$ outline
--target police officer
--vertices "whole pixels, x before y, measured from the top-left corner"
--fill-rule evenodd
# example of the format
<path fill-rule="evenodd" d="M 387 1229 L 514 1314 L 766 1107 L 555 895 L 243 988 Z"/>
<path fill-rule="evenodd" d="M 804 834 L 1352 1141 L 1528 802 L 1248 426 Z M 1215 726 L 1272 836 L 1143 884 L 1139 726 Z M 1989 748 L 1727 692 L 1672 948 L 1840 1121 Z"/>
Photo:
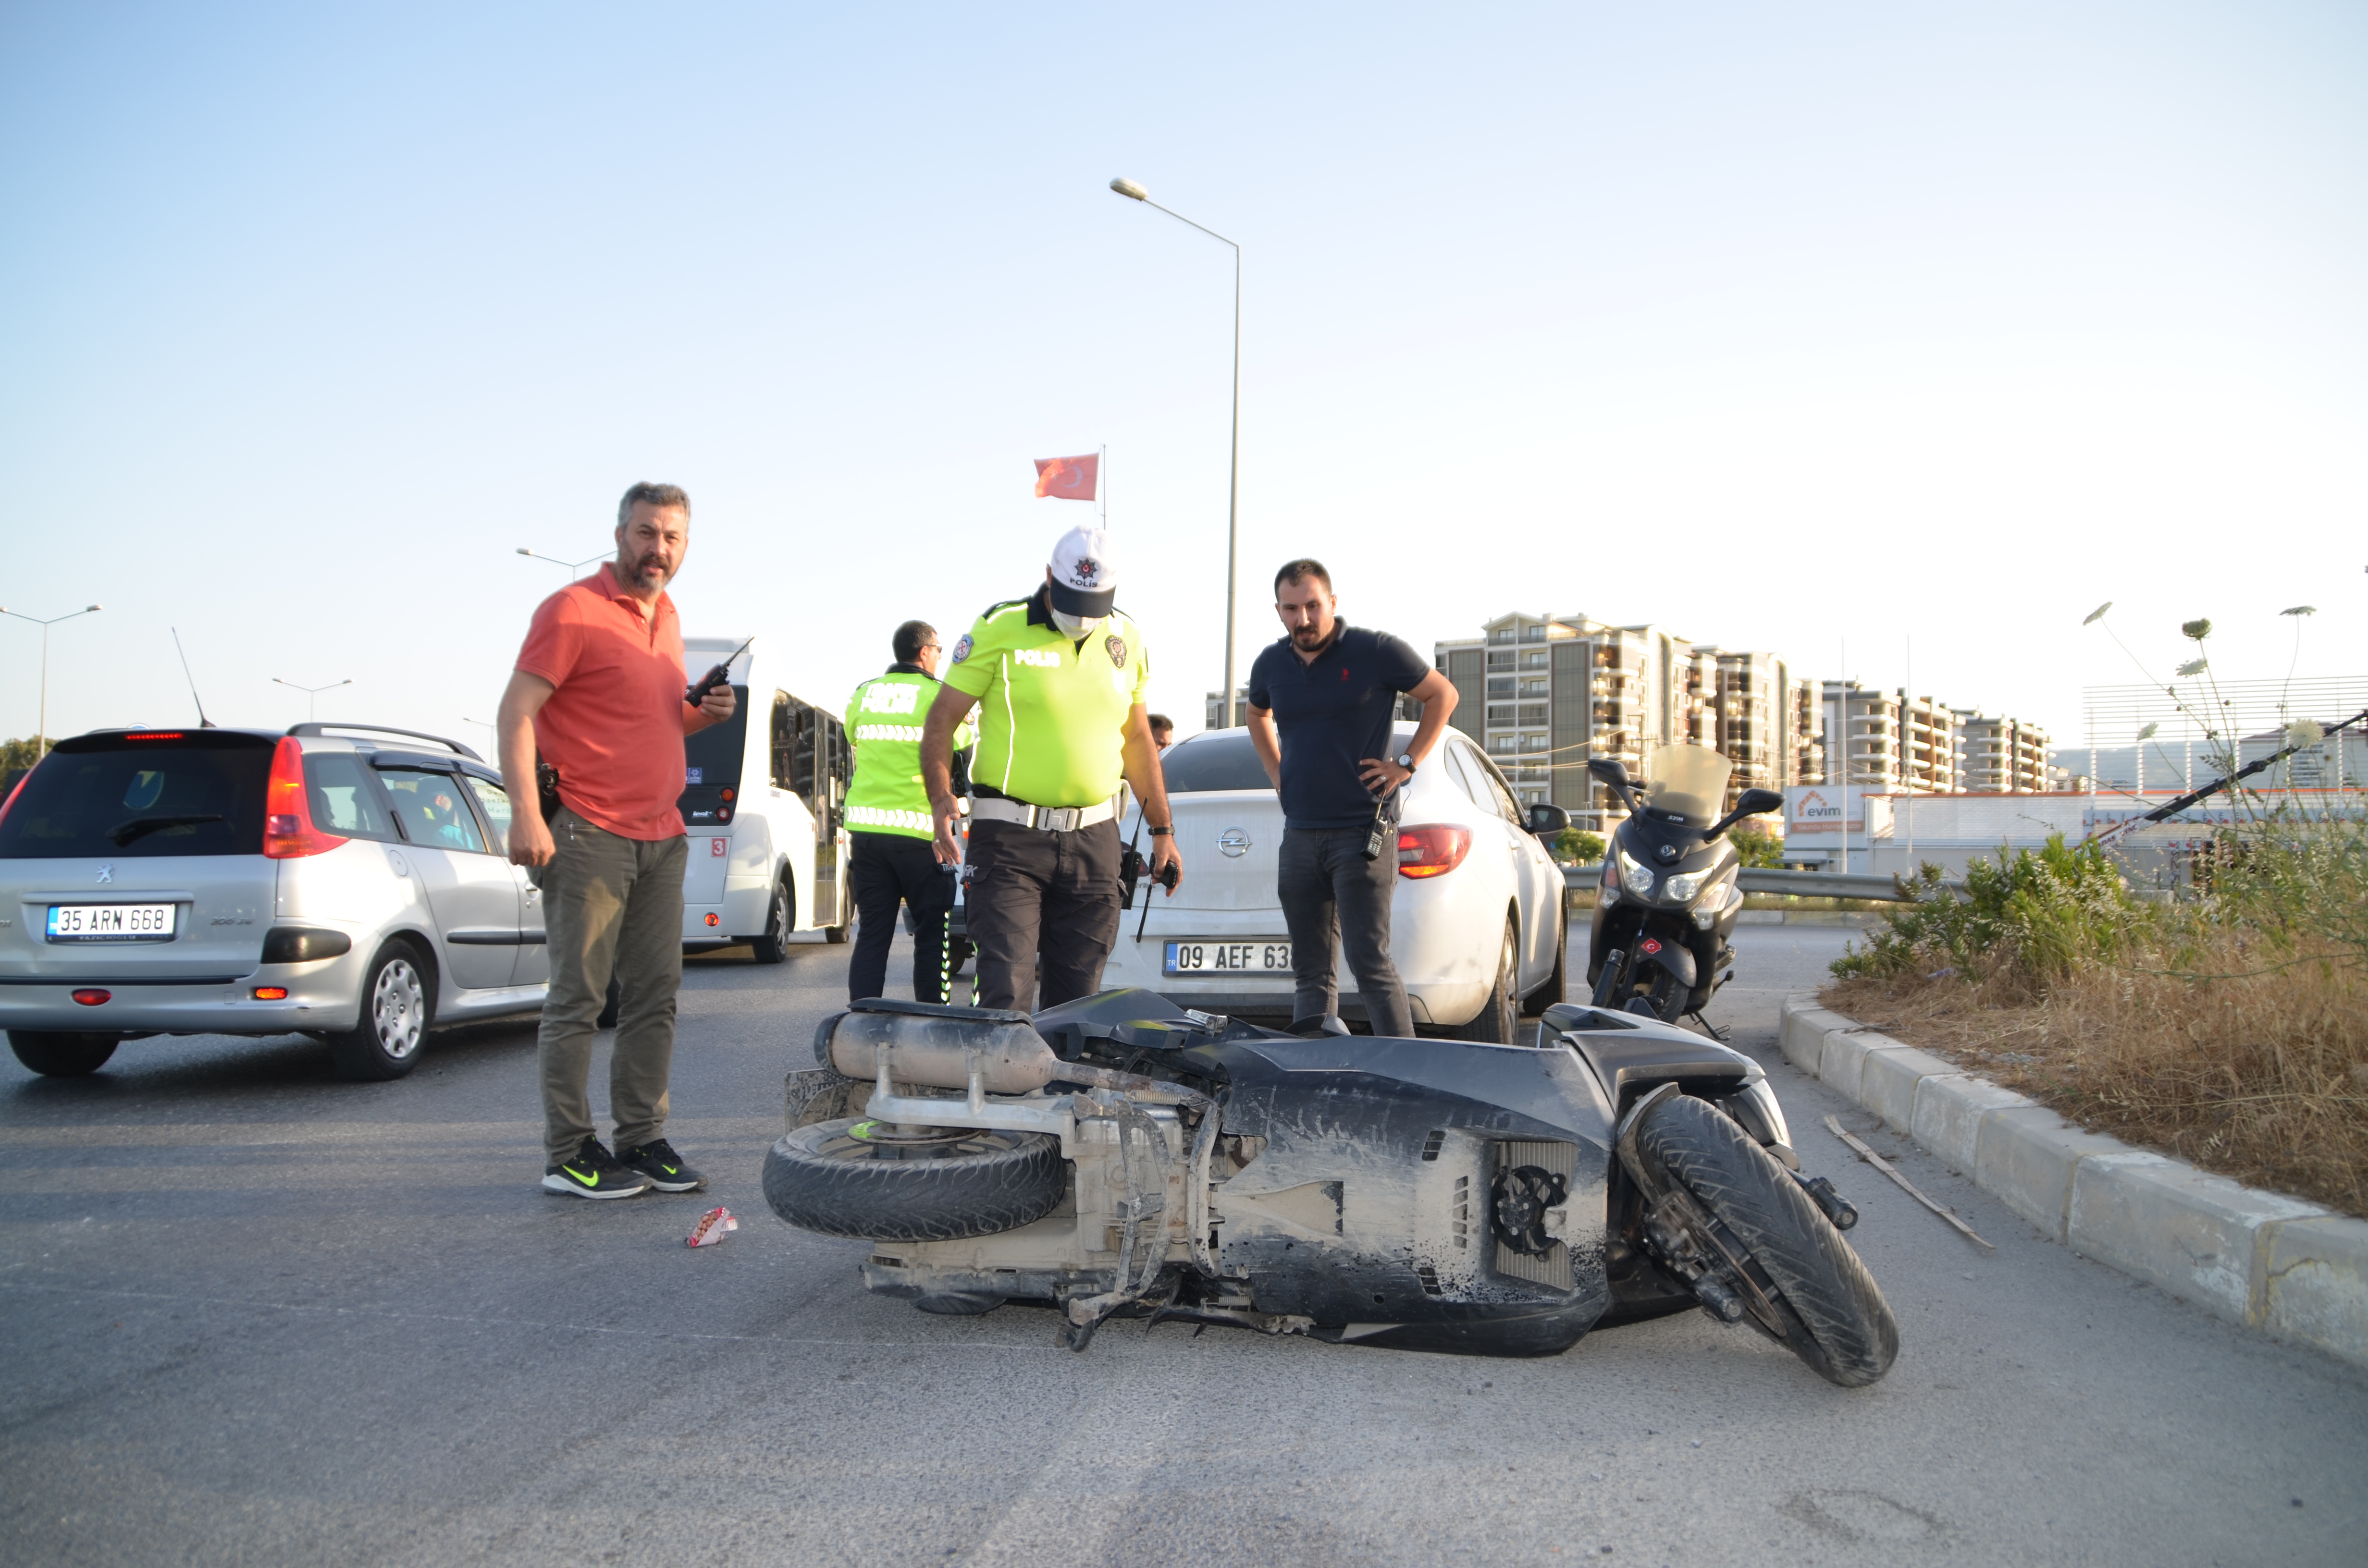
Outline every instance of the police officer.
<path fill-rule="evenodd" d="M 854 749 L 854 774 L 845 803 L 851 847 L 851 880 L 860 919 L 848 980 L 850 1001 L 883 995 L 887 963 L 900 903 L 911 911 L 914 934 L 914 998 L 937 1005 L 947 1002 L 951 972 L 945 938 L 955 891 L 952 869 L 940 865 L 931 847 L 932 827 L 919 759 L 923 720 L 941 688 L 935 676 L 941 650 L 934 627 L 913 619 L 898 627 L 891 639 L 894 661 L 883 675 L 859 685 L 845 710 Z M 967 724 L 952 739 L 956 752 L 973 744 Z"/>
<path fill-rule="evenodd" d="M 1152 875 L 1180 874 L 1167 801 L 1146 714 L 1147 658 L 1139 627 L 1114 608 L 1117 574 L 1104 531 L 1081 526 L 1057 541 L 1042 583 L 1030 597 L 994 605 L 955 645 L 942 687 L 927 715 L 921 757 L 939 862 L 960 863 L 950 758 L 957 727 L 975 706 L 980 715 L 978 745 L 972 766 L 968 860 L 963 871 L 967 931 L 977 950 L 977 1001 L 989 1007 L 1028 1009 L 1041 964 L 1041 1007 L 1094 994 L 1121 920 L 1117 794 L 1122 777 L 1141 803 L 1152 844 Z"/>

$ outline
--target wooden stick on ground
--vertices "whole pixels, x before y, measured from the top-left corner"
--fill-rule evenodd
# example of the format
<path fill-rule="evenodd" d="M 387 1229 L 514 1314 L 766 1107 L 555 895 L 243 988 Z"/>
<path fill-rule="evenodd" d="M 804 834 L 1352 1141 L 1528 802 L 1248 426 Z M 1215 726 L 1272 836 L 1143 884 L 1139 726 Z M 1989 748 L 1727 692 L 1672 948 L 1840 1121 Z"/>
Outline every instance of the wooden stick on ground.
<path fill-rule="evenodd" d="M 1853 1150 L 1861 1160 L 1873 1165 L 1926 1208 L 1972 1241 L 1987 1249 L 1996 1251 L 1995 1246 L 1977 1234 L 1964 1221 L 1920 1191 L 1894 1166 L 1858 1137 L 1845 1130 L 1835 1116 L 1828 1114 L 1823 1120 L 1832 1133 Z"/>

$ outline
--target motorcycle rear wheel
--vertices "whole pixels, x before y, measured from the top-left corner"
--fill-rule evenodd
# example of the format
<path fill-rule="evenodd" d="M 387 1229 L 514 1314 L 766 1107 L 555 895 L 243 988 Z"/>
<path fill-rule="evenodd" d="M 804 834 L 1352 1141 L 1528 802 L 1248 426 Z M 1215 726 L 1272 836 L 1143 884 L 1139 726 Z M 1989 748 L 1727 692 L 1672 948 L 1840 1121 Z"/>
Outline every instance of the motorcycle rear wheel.
<path fill-rule="evenodd" d="M 949 1130 L 942 1141 L 916 1143 L 868 1139 L 858 1132 L 876 1126 L 863 1119 L 841 1119 L 794 1128 L 775 1143 L 767 1157 L 761 1180 L 768 1203 L 780 1219 L 799 1228 L 838 1236 L 907 1242 L 951 1240 L 992 1234 L 1030 1224 L 1057 1208 L 1065 1192 L 1066 1172 L 1057 1138 L 998 1130 Z"/>
<path fill-rule="evenodd" d="M 1637 1133 L 1639 1153 L 1659 1162 L 1738 1239 L 1777 1290 L 1774 1302 L 1786 1332 L 1778 1338 L 1820 1376 L 1844 1388 L 1869 1385 L 1884 1376 L 1898 1354 L 1898 1330 L 1893 1313 L 1862 1261 L 1788 1173 L 1736 1122 L 1702 1099 L 1678 1095 L 1654 1109 Z"/>

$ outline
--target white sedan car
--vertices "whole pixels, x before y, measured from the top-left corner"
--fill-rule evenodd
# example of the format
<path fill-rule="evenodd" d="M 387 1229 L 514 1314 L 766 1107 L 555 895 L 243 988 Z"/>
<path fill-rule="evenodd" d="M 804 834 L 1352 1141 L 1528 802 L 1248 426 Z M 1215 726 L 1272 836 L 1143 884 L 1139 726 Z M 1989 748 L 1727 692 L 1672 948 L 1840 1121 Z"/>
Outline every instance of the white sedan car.
<path fill-rule="evenodd" d="M 1520 1017 L 1564 999 L 1565 880 L 1497 769 L 1467 738 L 1452 730 L 1410 785 L 1395 850 L 1399 874 L 1392 907 L 1392 952 L 1417 1026 L 1477 1040 L 1511 1043 Z M 1290 943 L 1276 889 L 1283 813 L 1245 728 L 1206 732 L 1170 747 L 1162 759 L 1185 874 L 1173 898 L 1144 879 L 1104 971 L 1104 987 L 1144 986 L 1186 1006 L 1221 1014 L 1289 1018 L 1294 1010 Z M 1364 1008 L 1344 960 L 1338 970 L 1340 1016 L 1362 1020 Z M 1121 828 L 1131 836 L 1138 825 L 1132 811 Z M 1414 734 L 1408 724 L 1395 737 L 1402 747 Z"/>

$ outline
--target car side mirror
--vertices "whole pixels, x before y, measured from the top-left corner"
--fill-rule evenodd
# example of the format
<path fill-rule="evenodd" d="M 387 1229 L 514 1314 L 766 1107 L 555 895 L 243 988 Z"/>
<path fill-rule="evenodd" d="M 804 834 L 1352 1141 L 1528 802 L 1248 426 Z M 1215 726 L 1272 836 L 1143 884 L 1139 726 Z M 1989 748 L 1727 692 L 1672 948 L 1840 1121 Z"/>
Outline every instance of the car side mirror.
<path fill-rule="evenodd" d="M 1538 837 L 1551 839 L 1569 827 L 1569 812 L 1564 808 L 1554 804 L 1535 803 L 1527 807 L 1527 830 Z"/>
<path fill-rule="evenodd" d="M 1588 771 L 1592 777 L 1618 790 L 1625 790 L 1630 782 L 1624 765 L 1618 757 L 1597 756 L 1588 758 L 1587 765 Z"/>

